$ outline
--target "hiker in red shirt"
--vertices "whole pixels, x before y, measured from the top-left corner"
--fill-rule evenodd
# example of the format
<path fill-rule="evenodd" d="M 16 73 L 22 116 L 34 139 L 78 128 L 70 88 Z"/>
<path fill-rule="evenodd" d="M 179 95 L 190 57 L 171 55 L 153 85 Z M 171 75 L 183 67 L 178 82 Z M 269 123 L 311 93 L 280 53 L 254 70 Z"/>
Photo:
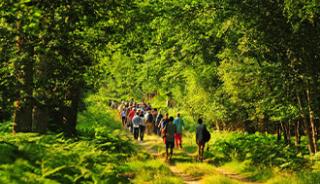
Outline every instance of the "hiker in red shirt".
<path fill-rule="evenodd" d="M 130 131 L 133 132 L 133 127 L 132 120 L 135 115 L 136 109 L 133 107 L 132 107 L 128 115 L 130 126 Z"/>

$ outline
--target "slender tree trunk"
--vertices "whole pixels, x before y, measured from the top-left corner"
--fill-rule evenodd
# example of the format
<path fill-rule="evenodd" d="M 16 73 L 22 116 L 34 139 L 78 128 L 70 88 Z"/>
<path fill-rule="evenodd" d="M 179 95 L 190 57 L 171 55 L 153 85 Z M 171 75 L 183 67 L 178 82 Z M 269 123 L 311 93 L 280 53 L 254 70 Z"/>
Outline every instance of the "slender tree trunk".
<path fill-rule="evenodd" d="M 288 122 L 285 122 L 285 126 L 287 137 L 287 144 L 291 145 L 291 133 L 290 129 L 291 131 L 290 126 L 290 121 L 286 121 Z"/>
<path fill-rule="evenodd" d="M 216 130 L 220 131 L 220 129 L 219 122 L 217 121 L 215 121 L 215 124 Z"/>
<path fill-rule="evenodd" d="M 277 141 L 280 142 L 281 140 L 281 136 L 282 138 L 281 133 L 282 133 L 281 130 L 281 124 L 279 121 L 277 124 Z"/>
<path fill-rule="evenodd" d="M 284 126 L 283 122 L 281 120 L 280 124 L 282 132 L 283 132 L 284 141 L 287 145 L 287 136 Z"/>
<path fill-rule="evenodd" d="M 264 119 L 264 131 L 267 133 L 269 133 L 269 119 L 270 118 L 266 117 Z"/>
<path fill-rule="evenodd" d="M 287 122 L 283 122 L 281 121 L 280 123 L 284 138 L 285 144 L 289 144 L 290 146 L 291 140 L 290 142 L 291 137 L 289 123 Z"/>
<path fill-rule="evenodd" d="M 307 118 L 303 109 L 302 102 L 299 94 L 297 92 L 297 99 L 300 111 L 300 115 L 302 118 L 304 125 L 305 128 L 304 129 L 306 135 L 307 135 L 309 142 L 308 147 L 310 154 L 314 154 L 315 152 L 315 148 L 314 148 L 312 132 L 310 126 L 309 122 L 308 122 Z"/>
<path fill-rule="evenodd" d="M 306 91 L 307 96 L 307 100 L 309 113 L 310 126 L 311 130 L 312 142 L 314 146 L 314 151 L 315 153 L 318 152 L 317 138 L 317 134 L 316 131 L 317 133 L 315 122 L 315 116 L 314 111 L 312 107 L 312 100 L 313 98 L 311 97 L 310 90 L 308 87 Z"/>
<path fill-rule="evenodd" d="M 295 127 L 294 125 L 295 129 L 295 146 L 299 146 L 300 144 L 301 139 L 300 138 L 300 121 L 299 120 L 295 122 Z"/>
<path fill-rule="evenodd" d="M 14 119 L 13 128 L 13 133 L 18 132 L 28 132 L 32 130 L 32 116 L 33 102 L 32 98 L 33 92 L 33 59 L 29 55 L 25 54 L 29 52 L 26 51 L 25 41 L 22 34 L 20 33 L 16 40 L 16 43 L 19 55 L 19 59 L 15 63 L 14 68 L 15 66 L 15 76 L 17 83 L 16 89 L 17 93 L 16 98 L 14 104 L 14 110 L 13 121 Z M 21 24 L 19 21 L 17 24 L 17 29 L 21 31 Z"/>

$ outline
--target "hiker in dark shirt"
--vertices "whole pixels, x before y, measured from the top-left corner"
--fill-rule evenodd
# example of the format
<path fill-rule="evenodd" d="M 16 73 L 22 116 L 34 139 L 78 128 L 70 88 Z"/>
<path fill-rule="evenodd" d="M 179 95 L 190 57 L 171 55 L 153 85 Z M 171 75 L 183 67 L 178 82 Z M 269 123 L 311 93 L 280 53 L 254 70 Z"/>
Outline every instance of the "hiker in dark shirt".
<path fill-rule="evenodd" d="M 157 134 L 157 127 L 158 129 L 157 125 L 159 124 L 156 123 L 156 119 L 158 115 L 157 107 L 156 109 L 155 107 L 152 111 L 152 113 L 151 113 L 153 117 L 153 123 L 152 121 L 153 126 L 153 130 L 152 130 L 154 134 Z"/>
<path fill-rule="evenodd" d="M 159 112 L 156 117 L 155 120 L 155 126 L 156 130 L 155 130 L 157 135 L 161 136 L 161 131 L 160 130 L 161 126 L 160 128 L 161 124 L 161 122 L 163 118 L 163 116 L 161 112 Z"/>
<path fill-rule="evenodd" d="M 175 124 L 173 124 L 174 117 L 170 117 L 168 122 L 165 126 L 165 136 L 166 140 L 165 138 L 166 150 L 166 160 L 168 160 L 168 158 L 171 160 L 173 154 L 174 142 L 174 136 L 176 132 L 176 128 Z M 170 156 L 169 153 L 169 148 L 170 150 Z"/>
<path fill-rule="evenodd" d="M 169 120 L 169 117 L 167 112 L 164 117 L 162 119 L 158 126 L 160 129 L 160 134 L 164 141 L 165 143 L 165 128 Z"/>
<path fill-rule="evenodd" d="M 203 161 L 203 157 L 204 149 L 205 145 L 204 132 L 206 128 L 201 118 L 199 118 L 198 121 L 198 125 L 196 129 L 196 142 L 198 146 L 198 156 L 199 160 Z"/>

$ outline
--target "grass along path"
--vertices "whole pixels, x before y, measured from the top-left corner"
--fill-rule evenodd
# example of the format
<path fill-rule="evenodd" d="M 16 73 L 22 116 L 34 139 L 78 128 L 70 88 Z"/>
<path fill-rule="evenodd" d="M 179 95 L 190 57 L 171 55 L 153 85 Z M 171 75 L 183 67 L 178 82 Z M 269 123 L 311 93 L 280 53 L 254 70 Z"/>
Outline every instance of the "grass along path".
<path fill-rule="evenodd" d="M 171 161 L 169 162 L 165 161 L 165 146 L 161 138 L 155 135 L 145 135 L 145 139 L 143 142 L 135 141 L 136 144 L 143 150 L 152 156 L 151 158 L 158 160 L 166 164 L 173 174 L 181 178 L 185 184 L 191 184 L 214 183 L 246 184 L 259 184 L 251 181 L 247 178 L 237 173 L 230 171 L 225 168 L 219 168 L 215 167 L 211 164 L 205 161 L 203 162 L 198 162 L 196 159 L 197 155 L 197 151 L 195 145 L 192 145 L 192 137 L 184 137 L 184 149 L 174 149 L 174 153 Z"/>
<path fill-rule="evenodd" d="M 150 172 L 145 174 L 150 176 L 152 172 L 156 172 L 148 169 L 150 167 L 157 168 L 156 164 L 166 166 L 170 171 L 171 173 L 169 181 L 171 183 L 200 184 L 215 183 L 213 184 L 257 184 L 259 183 L 251 181 L 248 178 L 238 173 L 231 169 L 224 167 L 216 167 L 212 164 L 210 164 L 210 160 L 208 159 L 203 162 L 197 161 L 197 147 L 192 133 L 186 132 L 183 138 L 183 149 L 174 149 L 172 160 L 168 163 L 165 159 L 165 145 L 160 137 L 154 134 L 150 135 L 145 134 L 144 141 L 142 142 L 133 140 L 133 136 L 128 130 L 127 133 L 131 136 L 134 143 L 137 146 L 141 153 L 145 153 L 149 156 L 147 160 L 134 161 L 130 164 L 134 167 L 146 167 L 145 172 Z M 148 181 L 147 183 L 168 183 L 164 181 L 162 182 L 156 181 L 157 180 L 167 176 L 163 173 L 158 176 Z M 146 182 L 145 178 L 136 180 L 132 179 L 133 183 L 144 183 Z M 121 123 L 116 113 L 112 113 L 113 118 L 120 124 Z"/>

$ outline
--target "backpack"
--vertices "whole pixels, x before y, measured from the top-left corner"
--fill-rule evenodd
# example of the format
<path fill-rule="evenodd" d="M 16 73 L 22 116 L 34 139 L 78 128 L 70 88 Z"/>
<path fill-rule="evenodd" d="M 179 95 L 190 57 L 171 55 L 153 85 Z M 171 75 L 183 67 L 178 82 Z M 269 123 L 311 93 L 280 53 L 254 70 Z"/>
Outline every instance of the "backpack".
<path fill-rule="evenodd" d="M 203 137 L 204 141 L 207 142 L 209 141 L 211 137 L 210 133 L 207 129 L 206 127 L 204 128 Z"/>
<path fill-rule="evenodd" d="M 167 126 L 166 126 L 162 128 L 161 131 L 161 137 L 164 138 L 166 137 L 167 131 Z"/>
<path fill-rule="evenodd" d="M 153 122 L 153 117 L 151 113 L 150 112 L 147 116 L 147 121 L 149 122 Z"/>
<path fill-rule="evenodd" d="M 161 132 L 161 136 L 162 138 L 166 137 L 167 129 L 167 123 L 169 122 L 165 121 L 161 121 L 163 122 L 159 123 L 160 127 L 162 123 L 162 126 L 160 130 Z"/>

